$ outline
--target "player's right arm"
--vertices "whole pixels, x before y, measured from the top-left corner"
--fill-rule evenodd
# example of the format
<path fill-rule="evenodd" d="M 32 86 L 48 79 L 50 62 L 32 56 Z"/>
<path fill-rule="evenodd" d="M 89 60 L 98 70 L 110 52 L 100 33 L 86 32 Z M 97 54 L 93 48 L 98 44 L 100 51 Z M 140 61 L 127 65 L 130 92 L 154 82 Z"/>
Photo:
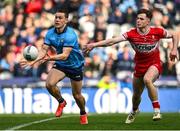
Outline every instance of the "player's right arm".
<path fill-rule="evenodd" d="M 126 41 L 126 40 L 123 35 L 120 35 L 120 36 L 112 38 L 111 38 L 104 40 L 94 43 L 87 44 L 83 49 L 84 54 L 85 53 L 88 53 L 93 49 L 97 47 L 104 47 L 111 46 L 120 42 L 125 41 Z"/>
<path fill-rule="evenodd" d="M 47 54 L 49 47 L 48 45 L 43 44 L 42 48 L 37 51 L 39 51 L 38 56 L 38 58 L 36 60 L 32 61 L 28 61 L 24 59 L 23 58 L 20 62 L 21 67 L 25 68 L 26 67 L 31 66 L 31 68 L 34 64 L 38 64 L 39 65 L 45 62 L 47 60 L 43 58 L 47 57 L 45 56 L 49 57 Z"/>
<path fill-rule="evenodd" d="M 52 29 L 51 29 L 49 30 L 48 31 L 45 36 L 44 40 L 44 44 L 42 46 L 39 50 L 38 58 L 34 61 L 33 62 L 31 65 L 31 66 L 35 64 L 41 64 L 45 62 L 46 61 L 48 60 L 44 58 L 49 57 L 47 53 L 49 48 L 51 45 L 51 38 L 53 37 L 53 33 L 51 33 L 55 31 Z"/>
<path fill-rule="evenodd" d="M 45 44 L 44 43 L 42 47 L 40 51 L 39 49 L 39 53 L 37 61 L 39 59 L 40 60 L 44 58 L 45 57 L 46 57 L 49 47 L 49 46 Z"/>
<path fill-rule="evenodd" d="M 45 62 L 46 60 L 43 58 L 48 57 L 49 57 L 47 53 L 49 48 L 49 46 L 45 44 L 43 44 L 43 45 L 39 51 L 38 58 L 34 61 L 33 61 L 32 65 L 36 64 L 34 63 L 39 63 L 40 64 Z"/>
<path fill-rule="evenodd" d="M 53 32 L 54 32 L 53 28 L 49 30 L 48 31 L 45 36 L 44 41 L 44 43 L 41 48 L 38 48 L 38 57 L 37 59 L 33 61 L 29 61 L 25 60 L 26 61 L 21 61 L 20 64 L 22 67 L 33 66 L 34 64 L 39 65 L 45 62 L 46 61 L 48 60 L 44 58 L 49 57 L 47 53 L 50 46 L 51 46 L 51 41 L 52 43 L 51 39 L 53 36 Z"/>

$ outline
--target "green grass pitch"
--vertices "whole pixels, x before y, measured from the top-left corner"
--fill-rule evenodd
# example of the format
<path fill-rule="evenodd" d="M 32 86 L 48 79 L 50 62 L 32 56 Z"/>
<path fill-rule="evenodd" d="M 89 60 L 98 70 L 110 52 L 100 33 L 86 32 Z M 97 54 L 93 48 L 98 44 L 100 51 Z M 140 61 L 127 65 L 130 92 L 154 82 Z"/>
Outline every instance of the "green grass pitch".
<path fill-rule="evenodd" d="M 116 113 L 118 114 L 89 114 L 89 124 L 87 125 L 80 125 L 79 122 L 79 115 L 69 114 L 65 114 L 60 118 L 55 118 L 53 114 L 1 114 L 0 117 L 0 130 L 180 130 L 180 113 L 163 113 L 163 119 L 159 121 L 154 122 L 153 120 L 152 122 L 152 113 L 140 113 L 137 117 L 134 123 L 130 124 L 125 124 L 124 122 L 127 116 L 127 114 L 120 114 Z"/>

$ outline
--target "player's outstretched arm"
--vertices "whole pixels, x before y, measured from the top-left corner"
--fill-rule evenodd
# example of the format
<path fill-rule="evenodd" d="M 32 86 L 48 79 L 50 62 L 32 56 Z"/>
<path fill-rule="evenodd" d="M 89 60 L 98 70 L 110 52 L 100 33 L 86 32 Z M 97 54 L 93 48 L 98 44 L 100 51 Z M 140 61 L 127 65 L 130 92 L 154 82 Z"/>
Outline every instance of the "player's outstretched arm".
<path fill-rule="evenodd" d="M 26 59 L 22 58 L 22 60 L 20 62 L 21 67 L 24 68 L 28 66 L 32 67 L 34 64 L 39 64 L 39 65 L 45 62 L 47 60 L 44 59 L 46 56 L 49 57 L 47 54 L 47 52 L 49 48 L 50 47 L 44 44 L 40 50 L 38 50 L 39 52 L 38 54 L 38 58 L 36 60 L 32 61 L 27 61 Z"/>
<path fill-rule="evenodd" d="M 120 42 L 125 41 L 127 40 L 121 35 L 120 36 L 108 39 L 100 41 L 95 43 L 91 43 L 84 46 L 83 48 L 83 52 L 86 54 L 87 52 L 87 54 L 93 49 L 97 47 L 104 47 L 111 46 Z"/>
<path fill-rule="evenodd" d="M 177 57 L 178 60 L 178 54 L 177 53 L 178 51 L 177 50 L 179 41 L 179 37 L 177 32 L 172 31 L 168 32 L 167 37 L 168 38 L 172 38 L 173 44 L 173 48 L 171 50 L 170 55 L 169 53 L 170 60 L 174 62 Z"/>
<path fill-rule="evenodd" d="M 39 49 L 39 53 L 38 58 L 33 62 L 36 63 L 41 61 L 42 63 L 42 61 L 45 62 L 44 58 L 47 56 L 48 57 L 49 57 L 47 53 L 49 48 L 49 46 L 45 44 L 44 44 L 41 49 L 40 51 Z"/>

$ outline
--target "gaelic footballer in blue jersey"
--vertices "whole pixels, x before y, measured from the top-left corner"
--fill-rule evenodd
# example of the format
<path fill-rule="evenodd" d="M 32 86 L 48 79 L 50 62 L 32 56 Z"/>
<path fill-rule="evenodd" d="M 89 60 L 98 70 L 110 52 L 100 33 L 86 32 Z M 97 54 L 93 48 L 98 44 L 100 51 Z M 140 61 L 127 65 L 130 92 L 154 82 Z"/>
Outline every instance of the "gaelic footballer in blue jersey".
<path fill-rule="evenodd" d="M 50 94 L 54 97 L 55 97 L 59 104 L 58 108 L 57 108 L 55 116 L 59 118 L 62 114 L 63 108 L 67 105 L 66 101 L 62 98 L 61 93 L 58 87 L 57 88 L 57 83 L 66 77 L 69 77 L 71 82 L 72 88 L 72 93 L 75 100 L 77 104 L 80 109 L 80 124 L 88 124 L 87 115 L 85 109 L 85 100 L 81 93 L 82 86 L 83 72 L 84 62 L 84 58 L 80 49 L 77 36 L 72 27 L 67 26 L 68 20 L 68 14 L 66 10 L 62 9 L 59 9 L 55 14 L 54 23 L 54 27 L 48 30 L 44 40 L 44 44 L 39 53 L 38 59 L 30 63 L 28 62 L 22 64 L 27 64 L 32 66 L 33 64 L 38 63 L 40 64 L 46 61 L 55 61 L 55 63 L 53 67 L 48 74 L 48 76 L 46 82 L 46 87 Z M 57 53 L 56 55 L 52 56 L 48 56 L 47 54 L 48 50 L 51 46 L 55 48 Z"/>
<path fill-rule="evenodd" d="M 73 70 L 69 72 L 73 73 L 71 74 L 76 73 L 74 74 L 79 73 L 81 74 L 83 68 L 84 62 L 84 58 L 81 52 L 77 39 L 78 39 L 77 36 L 74 31 L 71 27 L 66 26 L 63 31 L 64 32 L 60 34 L 57 32 L 55 27 L 50 29 L 47 33 L 45 38 L 45 42 L 44 43 L 49 46 L 53 46 L 56 50 L 57 54 L 62 54 L 64 48 L 69 48 L 71 51 L 66 59 L 67 60 L 64 60 L 56 61 L 55 64 L 60 69 L 65 69 L 63 70 L 69 69 L 69 70 L 73 69 Z"/>

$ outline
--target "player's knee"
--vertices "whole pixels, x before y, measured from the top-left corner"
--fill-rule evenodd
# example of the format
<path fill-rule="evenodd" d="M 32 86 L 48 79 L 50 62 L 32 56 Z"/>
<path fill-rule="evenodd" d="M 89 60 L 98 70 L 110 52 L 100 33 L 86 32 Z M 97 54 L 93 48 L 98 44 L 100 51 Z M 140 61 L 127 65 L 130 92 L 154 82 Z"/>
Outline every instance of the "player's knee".
<path fill-rule="evenodd" d="M 74 99 L 78 100 L 82 98 L 83 96 L 80 94 L 73 94 Z"/>
<path fill-rule="evenodd" d="M 49 81 L 47 81 L 46 84 L 46 88 L 51 88 L 55 86 L 55 84 L 53 82 Z"/>
<path fill-rule="evenodd" d="M 145 85 L 148 86 L 148 85 L 152 84 L 152 82 L 151 78 L 146 77 L 145 76 L 143 80 Z"/>

